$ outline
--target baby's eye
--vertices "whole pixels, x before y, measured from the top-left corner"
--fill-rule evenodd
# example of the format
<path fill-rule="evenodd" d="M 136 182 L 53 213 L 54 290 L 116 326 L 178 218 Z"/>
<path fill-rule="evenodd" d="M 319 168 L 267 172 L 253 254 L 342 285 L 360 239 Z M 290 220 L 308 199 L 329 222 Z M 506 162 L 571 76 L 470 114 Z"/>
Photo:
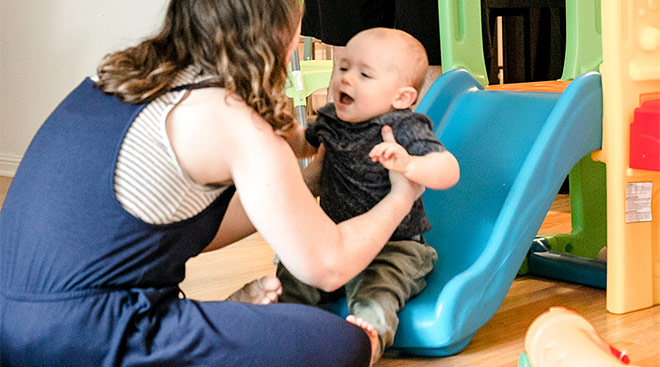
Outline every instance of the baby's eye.
<path fill-rule="evenodd" d="M 369 78 L 370 78 L 372 77 L 368 74 L 363 72 L 361 73 L 362 77 Z"/>
<path fill-rule="evenodd" d="M 339 70 L 343 72 L 347 71 L 349 69 L 346 67 L 339 67 Z"/>

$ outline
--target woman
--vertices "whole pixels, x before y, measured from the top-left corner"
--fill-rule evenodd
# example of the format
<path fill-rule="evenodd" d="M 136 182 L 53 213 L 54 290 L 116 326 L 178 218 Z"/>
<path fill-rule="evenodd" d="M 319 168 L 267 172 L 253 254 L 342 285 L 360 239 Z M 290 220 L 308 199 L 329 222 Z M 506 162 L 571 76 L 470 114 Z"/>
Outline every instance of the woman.
<path fill-rule="evenodd" d="M 287 61 L 299 41 L 301 10 L 298 0 L 171 0 L 161 34 L 132 48 L 107 56 L 98 68 L 98 80 L 85 79 L 57 108 L 36 134 L 15 176 L 0 215 L 0 362 L 2 366 L 58 365 L 225 366 L 368 365 L 374 332 L 359 320 L 350 320 L 361 328 L 325 312 L 302 306 L 277 304 L 262 306 L 236 302 L 199 302 L 179 298 L 178 284 L 184 277 L 185 261 L 206 249 L 218 249 L 258 229 L 286 267 L 298 278 L 328 292 L 339 287 L 369 265 L 423 189 L 393 173 L 391 192 L 372 211 L 337 225 L 324 214 L 306 187 L 291 149 L 283 138 L 294 121 L 286 111 L 283 91 Z M 279 284 L 271 277 L 252 284 L 234 299 L 264 304 L 273 300 Z"/>

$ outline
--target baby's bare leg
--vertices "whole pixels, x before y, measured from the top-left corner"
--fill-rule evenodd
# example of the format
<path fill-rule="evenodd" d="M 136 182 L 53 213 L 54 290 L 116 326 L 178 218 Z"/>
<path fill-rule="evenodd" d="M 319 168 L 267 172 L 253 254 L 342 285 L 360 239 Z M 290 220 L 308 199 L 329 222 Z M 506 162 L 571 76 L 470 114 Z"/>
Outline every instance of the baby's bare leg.
<path fill-rule="evenodd" d="M 272 275 L 267 275 L 263 277 L 247 284 L 242 288 L 231 295 L 226 300 L 231 301 L 252 304 L 264 305 L 269 304 L 276 303 L 279 297 L 282 293 L 282 286 L 278 278 Z"/>
<path fill-rule="evenodd" d="M 375 359 L 375 355 L 378 349 L 379 344 L 378 333 L 370 323 L 361 318 L 357 318 L 353 315 L 349 315 L 346 319 L 348 322 L 352 323 L 361 328 L 365 331 L 370 340 L 371 346 L 371 359 L 370 366 L 373 366 Z"/>

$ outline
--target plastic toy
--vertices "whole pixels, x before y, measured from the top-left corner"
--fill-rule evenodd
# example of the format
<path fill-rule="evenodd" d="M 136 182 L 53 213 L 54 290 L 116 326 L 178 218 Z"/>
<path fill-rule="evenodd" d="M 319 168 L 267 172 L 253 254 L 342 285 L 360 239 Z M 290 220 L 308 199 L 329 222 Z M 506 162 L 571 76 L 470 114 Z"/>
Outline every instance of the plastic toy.
<path fill-rule="evenodd" d="M 312 37 L 304 37 L 304 52 L 303 59 L 301 61 L 298 49 L 295 50 L 291 57 L 291 64 L 286 84 L 285 92 L 287 96 L 293 99 L 293 104 L 296 109 L 298 119 L 301 124 L 305 125 L 306 117 L 305 107 L 307 103 L 306 98 L 315 91 L 324 88 L 328 87 L 332 72 L 333 64 L 332 60 L 311 60 L 312 46 Z"/>
<path fill-rule="evenodd" d="M 304 39 L 304 57 L 301 61 L 298 49 L 294 50 L 291 59 L 290 69 L 287 77 L 285 93 L 288 97 L 292 99 L 298 122 L 301 126 L 307 126 L 307 97 L 317 90 L 328 87 L 332 73 L 333 65 L 333 60 L 311 60 L 312 46 L 312 37 L 305 36 Z M 299 159 L 299 165 L 302 169 L 310 163 L 310 158 Z"/>
<path fill-rule="evenodd" d="M 640 107 L 635 109 L 633 121 L 630 127 L 630 167 L 636 169 L 655 171 L 660 171 L 660 99 L 644 102 Z"/>
<path fill-rule="evenodd" d="M 480 6 L 468 6 L 467 1 L 454 1 L 438 0 L 440 20 L 439 24 L 440 30 L 440 38 L 443 72 L 456 69 L 466 69 L 483 85 L 488 85 L 488 80 L 482 46 L 481 17 L 481 11 Z"/>
<path fill-rule="evenodd" d="M 613 367 L 628 366 L 630 362 L 629 357 L 623 352 L 608 344 L 599 334 L 592 324 L 582 316 L 575 312 L 562 307 L 553 307 L 534 320 L 528 329 L 525 338 L 525 352 L 520 356 L 518 367 Z"/>
<path fill-rule="evenodd" d="M 602 150 L 593 152 L 590 157 L 584 157 L 571 171 L 570 178 L 572 233 L 543 235 L 549 249 L 565 255 L 556 257 L 553 267 L 539 267 L 529 270 L 536 274 L 578 282 L 602 266 L 588 268 L 574 267 L 582 261 L 572 261 L 568 254 L 595 260 L 601 248 L 607 243 L 607 310 L 614 313 L 624 313 L 660 304 L 660 197 L 660 173 L 654 168 L 655 160 L 653 153 L 658 148 L 652 134 L 646 138 L 646 153 L 637 151 L 639 139 L 634 136 L 635 144 L 631 145 L 631 130 L 636 135 L 639 125 L 633 123 L 635 109 L 641 108 L 645 101 L 660 100 L 660 1 L 628 0 L 609 1 L 601 6 L 599 1 L 566 0 L 567 42 L 563 79 L 571 79 L 583 71 L 598 67 L 602 47 L 603 99 L 604 109 Z M 467 1 L 439 0 L 440 14 L 449 18 L 441 20 L 441 38 L 444 69 L 465 66 L 482 80 L 485 74 L 482 54 L 479 27 L 478 7 L 468 7 Z M 637 154 L 646 154 L 642 163 Z M 541 84 L 535 83 L 531 86 L 537 90 Z M 533 252 L 530 257 L 546 254 Z M 603 282 L 599 281 L 595 286 L 604 287 Z M 578 274 L 568 279 L 566 274 Z M 469 58 L 469 64 L 460 58 Z"/>
<path fill-rule="evenodd" d="M 607 310 L 614 313 L 624 313 L 660 304 L 660 172 L 656 171 L 631 168 L 629 159 L 630 145 L 630 126 L 634 120 L 634 111 L 648 101 L 660 99 L 660 16 L 660 1 L 620 0 L 607 2 L 602 7 L 602 32 L 603 62 L 601 69 L 603 80 L 603 150 L 593 156 L 607 164 Z"/>
<path fill-rule="evenodd" d="M 529 269 L 531 269 L 533 274 L 539 274 L 549 276 L 555 279 L 587 285 L 600 288 L 605 288 L 606 284 L 606 274 L 607 266 L 605 262 L 585 257 L 570 255 L 562 252 L 554 251 L 549 247 L 546 238 L 539 237 L 534 240 L 527 260 Z"/>
<path fill-rule="evenodd" d="M 531 273 L 536 275 L 605 288 L 606 264 L 597 264 L 597 254 L 607 243 L 606 220 L 606 189 L 605 164 L 593 161 L 590 152 L 573 167 L 569 174 L 572 232 L 567 234 L 541 234 L 540 238 L 548 250 L 559 256 L 550 256 L 548 251 L 535 252 L 533 246 L 530 255 L 531 262 L 524 262 L 519 274 Z M 601 46 L 600 1 L 567 0 L 565 4 L 566 18 L 566 48 L 562 80 L 493 85 L 485 87 L 490 90 L 529 91 L 562 93 L 569 81 L 588 71 L 596 71 L 602 60 Z M 466 1 L 439 0 L 443 67 L 445 71 L 457 68 L 465 68 L 483 83 L 487 83 L 481 33 L 481 13 L 479 7 L 470 7 Z M 581 267 L 584 262 L 595 266 L 589 268 Z M 584 279 L 592 280 L 585 284 Z"/>
<path fill-rule="evenodd" d="M 497 311 L 526 256 L 528 250 L 565 177 L 578 160 L 588 153 L 599 148 L 601 139 L 601 102 L 600 77 L 599 73 L 588 73 L 573 81 L 563 93 L 488 91 L 466 71 L 453 70 L 442 75 L 429 90 L 418 108 L 438 123 L 436 135 L 456 156 L 461 166 L 461 181 L 448 191 L 428 190 L 424 195 L 425 207 L 434 228 L 424 238 L 438 251 L 439 259 L 435 270 L 427 279 L 428 285 L 422 294 L 410 301 L 399 314 L 401 320 L 394 347 L 409 353 L 427 355 L 447 355 L 457 353 L 464 349 L 474 335 Z"/>

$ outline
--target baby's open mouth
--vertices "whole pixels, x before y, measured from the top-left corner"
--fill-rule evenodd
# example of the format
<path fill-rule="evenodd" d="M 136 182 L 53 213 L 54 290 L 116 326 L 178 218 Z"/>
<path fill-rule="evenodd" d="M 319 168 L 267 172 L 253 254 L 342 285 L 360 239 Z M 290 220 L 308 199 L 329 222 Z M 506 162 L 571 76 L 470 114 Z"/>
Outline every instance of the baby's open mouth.
<path fill-rule="evenodd" d="M 351 96 L 343 92 L 340 92 L 339 99 L 340 103 L 345 104 L 351 104 L 354 100 Z"/>

